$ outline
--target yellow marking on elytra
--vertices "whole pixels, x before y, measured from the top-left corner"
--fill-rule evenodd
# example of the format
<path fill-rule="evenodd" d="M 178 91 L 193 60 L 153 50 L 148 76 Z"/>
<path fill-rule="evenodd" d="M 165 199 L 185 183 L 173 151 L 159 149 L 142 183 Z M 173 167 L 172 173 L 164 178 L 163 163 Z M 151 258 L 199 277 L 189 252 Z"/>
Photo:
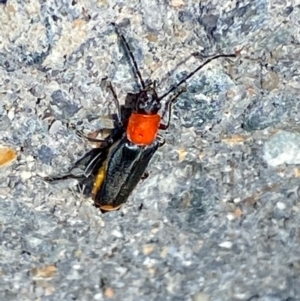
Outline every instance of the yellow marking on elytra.
<path fill-rule="evenodd" d="M 94 201 L 97 193 L 100 189 L 103 184 L 105 177 L 107 169 L 108 160 L 104 160 L 103 164 L 99 170 L 93 185 L 92 193 L 92 197 Z M 114 211 L 119 209 L 122 205 L 123 204 L 117 205 L 119 206 L 107 205 L 100 205 L 96 200 L 95 202 L 98 208 L 98 205 L 100 209 L 104 211 Z M 111 148 L 109 151 L 109 155 L 111 153 L 114 148 L 117 144 L 116 142 Z"/>
<path fill-rule="evenodd" d="M 92 193 L 93 199 L 94 199 L 96 195 L 104 181 L 106 169 L 106 164 L 103 164 L 103 165 L 99 170 L 93 185 Z"/>

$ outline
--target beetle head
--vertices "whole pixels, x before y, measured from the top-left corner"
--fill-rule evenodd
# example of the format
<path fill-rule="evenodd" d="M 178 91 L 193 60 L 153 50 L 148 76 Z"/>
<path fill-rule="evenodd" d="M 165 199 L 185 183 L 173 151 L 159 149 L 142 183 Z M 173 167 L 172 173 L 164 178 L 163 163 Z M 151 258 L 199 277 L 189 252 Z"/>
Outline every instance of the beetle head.
<path fill-rule="evenodd" d="M 151 115 L 153 114 L 157 114 L 161 107 L 160 101 L 155 89 L 155 84 L 154 86 L 150 86 L 143 90 L 138 93 L 136 104 L 136 111 L 141 114 Z"/>

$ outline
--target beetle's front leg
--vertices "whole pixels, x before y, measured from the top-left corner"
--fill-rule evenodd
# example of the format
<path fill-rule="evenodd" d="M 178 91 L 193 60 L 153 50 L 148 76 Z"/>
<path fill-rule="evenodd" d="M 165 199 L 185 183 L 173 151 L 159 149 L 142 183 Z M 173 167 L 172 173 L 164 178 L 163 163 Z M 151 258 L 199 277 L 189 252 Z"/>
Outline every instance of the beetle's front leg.
<path fill-rule="evenodd" d="M 186 87 L 184 87 L 182 88 L 168 100 L 166 101 L 164 109 L 162 115 L 162 120 L 163 120 L 166 114 L 167 113 L 168 113 L 168 117 L 167 122 L 166 124 L 161 123 L 158 129 L 165 130 L 169 127 L 170 123 L 171 115 L 172 106 L 173 104 L 182 93 L 186 92 Z"/>
<path fill-rule="evenodd" d="M 121 125 L 122 122 L 121 117 L 121 110 L 120 103 L 114 88 L 113 87 L 112 83 L 109 81 L 107 81 L 107 87 L 111 92 L 113 96 L 115 105 L 117 109 L 117 117 L 118 121 Z"/>

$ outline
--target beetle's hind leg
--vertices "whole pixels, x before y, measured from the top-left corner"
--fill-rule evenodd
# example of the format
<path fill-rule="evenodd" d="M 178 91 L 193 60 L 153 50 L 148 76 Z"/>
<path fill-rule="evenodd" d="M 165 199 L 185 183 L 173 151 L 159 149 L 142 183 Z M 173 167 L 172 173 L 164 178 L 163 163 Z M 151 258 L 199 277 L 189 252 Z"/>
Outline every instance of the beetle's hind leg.
<path fill-rule="evenodd" d="M 80 138 L 83 138 L 91 142 L 101 143 L 100 148 L 104 148 L 110 146 L 113 142 L 113 141 L 110 137 L 102 139 L 98 139 L 89 137 L 85 135 L 80 131 L 77 130 L 76 133 Z"/>
<path fill-rule="evenodd" d="M 183 87 L 175 93 L 171 98 L 166 101 L 162 114 L 162 121 L 167 113 L 168 114 L 167 121 L 167 123 L 165 124 L 161 123 L 158 129 L 165 130 L 169 127 L 170 123 L 172 106 L 173 104 L 182 93 L 186 92 L 186 87 Z"/>
<path fill-rule="evenodd" d="M 158 142 L 159 146 L 158 144 L 158 147 L 162 147 L 165 143 L 165 140 L 163 136 L 159 135 L 157 135 L 157 138 L 156 138 Z"/>
<path fill-rule="evenodd" d="M 93 176 L 89 176 L 89 177 L 84 179 L 77 184 L 77 190 L 84 196 L 90 196 L 92 191 L 94 178 Z"/>
<path fill-rule="evenodd" d="M 148 178 L 149 176 L 149 172 L 146 170 L 143 174 L 141 178 L 141 180 L 144 180 Z"/>

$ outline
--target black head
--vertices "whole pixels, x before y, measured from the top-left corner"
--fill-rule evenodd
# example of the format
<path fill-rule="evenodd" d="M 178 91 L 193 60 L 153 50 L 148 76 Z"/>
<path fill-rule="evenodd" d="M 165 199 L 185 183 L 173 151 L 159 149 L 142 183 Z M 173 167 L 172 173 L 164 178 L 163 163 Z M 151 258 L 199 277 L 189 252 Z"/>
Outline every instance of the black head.
<path fill-rule="evenodd" d="M 141 91 L 137 94 L 135 109 L 137 113 L 144 114 L 148 115 L 157 114 L 161 107 L 160 101 L 155 89 L 155 85 L 153 86 L 147 87 L 147 88 Z"/>

